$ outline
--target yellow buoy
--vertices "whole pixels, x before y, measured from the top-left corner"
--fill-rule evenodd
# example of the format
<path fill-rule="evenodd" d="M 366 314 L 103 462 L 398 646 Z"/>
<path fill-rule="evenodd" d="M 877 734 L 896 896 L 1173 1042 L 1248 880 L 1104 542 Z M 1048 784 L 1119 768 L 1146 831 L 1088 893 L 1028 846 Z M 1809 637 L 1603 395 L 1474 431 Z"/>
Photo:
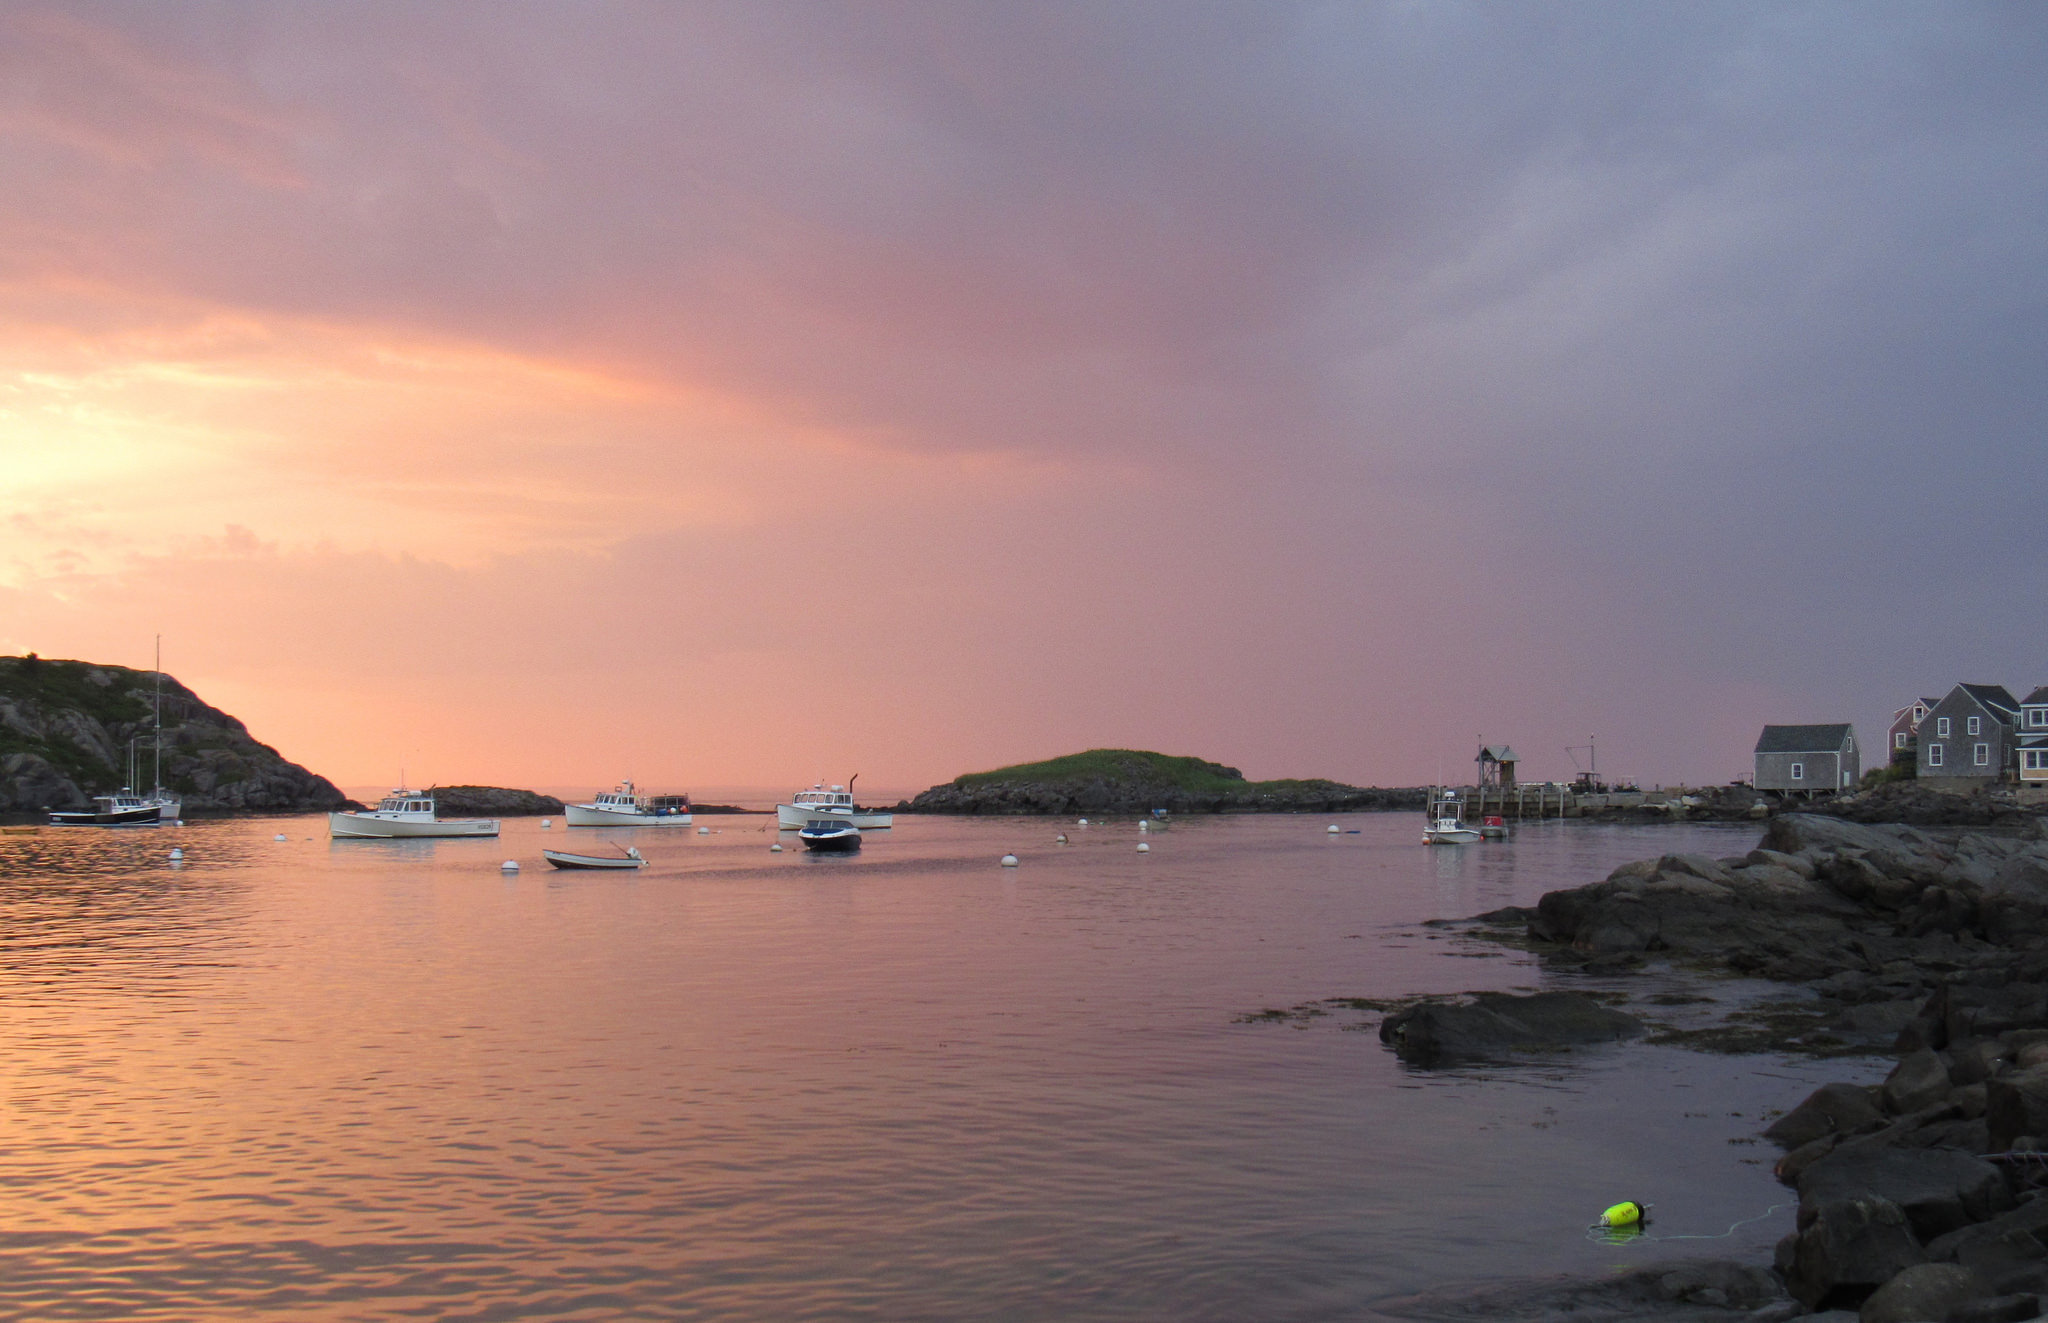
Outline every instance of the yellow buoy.
<path fill-rule="evenodd" d="M 1604 1228 L 1613 1228 L 1634 1226 L 1645 1220 L 1647 1212 L 1647 1206 L 1637 1201 L 1624 1201 L 1606 1209 L 1600 1216 L 1598 1224 Z"/>

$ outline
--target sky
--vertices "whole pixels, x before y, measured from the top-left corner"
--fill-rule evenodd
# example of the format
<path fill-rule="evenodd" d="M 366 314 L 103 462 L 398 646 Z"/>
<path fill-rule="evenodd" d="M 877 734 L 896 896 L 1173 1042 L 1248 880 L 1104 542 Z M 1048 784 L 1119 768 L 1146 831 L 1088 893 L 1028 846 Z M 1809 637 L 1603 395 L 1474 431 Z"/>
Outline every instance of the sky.
<path fill-rule="evenodd" d="M 2048 8 L 2021 4 L 1280 3 L 48 4 L 0 4 L 0 650 L 146 666 L 161 634 L 167 671 L 337 783 L 736 785 L 844 781 L 911 790 L 964 772 L 1106 745 L 1199 755 L 1263 776 L 1411 785 L 1467 772 L 1479 736 L 1518 748 L 1525 778 L 1567 778 L 1593 735 L 1603 773 L 1694 785 L 1745 776 L 1760 725 L 1851 720 L 1874 749 L 1893 708 L 1961 681 L 2048 684 L 2048 78 Z"/>

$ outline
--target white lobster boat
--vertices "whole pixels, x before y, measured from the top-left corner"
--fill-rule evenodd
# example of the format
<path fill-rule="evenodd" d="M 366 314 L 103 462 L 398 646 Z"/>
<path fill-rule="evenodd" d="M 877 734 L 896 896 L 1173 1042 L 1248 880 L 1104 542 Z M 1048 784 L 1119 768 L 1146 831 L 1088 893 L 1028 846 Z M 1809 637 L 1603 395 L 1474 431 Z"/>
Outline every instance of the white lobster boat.
<path fill-rule="evenodd" d="M 564 815 L 567 826 L 689 826 L 693 820 L 688 796 L 644 796 L 637 793 L 632 781 L 626 779 L 615 790 L 598 793 L 590 803 L 565 806 Z"/>
<path fill-rule="evenodd" d="M 1455 790 L 1439 790 L 1432 794 L 1427 812 L 1428 825 L 1423 838 L 1427 844 L 1460 844 L 1480 841 L 1483 835 L 1479 829 L 1465 825 L 1462 819 L 1462 805 Z"/>
<path fill-rule="evenodd" d="M 375 810 L 333 812 L 329 814 L 330 835 L 334 838 L 387 838 L 496 837 L 499 833 L 499 821 L 492 819 L 441 819 L 436 815 L 435 802 L 430 794 L 397 789 L 382 799 Z"/>
<path fill-rule="evenodd" d="M 893 813 L 858 809 L 854 802 L 850 782 L 845 786 L 816 783 L 811 789 L 794 792 L 790 803 L 777 805 L 778 827 L 784 830 L 801 830 L 814 820 L 829 818 L 837 820 L 842 819 L 863 830 L 893 827 Z"/>

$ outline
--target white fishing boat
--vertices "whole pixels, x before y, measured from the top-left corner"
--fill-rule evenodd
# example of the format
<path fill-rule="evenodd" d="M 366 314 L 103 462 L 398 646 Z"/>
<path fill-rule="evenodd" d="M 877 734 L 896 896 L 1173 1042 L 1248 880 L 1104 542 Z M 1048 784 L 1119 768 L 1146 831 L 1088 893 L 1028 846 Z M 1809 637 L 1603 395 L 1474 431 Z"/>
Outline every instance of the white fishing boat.
<path fill-rule="evenodd" d="M 632 781 L 626 779 L 611 791 L 599 792 L 590 803 L 565 806 L 564 815 L 567 826 L 689 826 L 693 821 L 689 796 L 646 796 L 638 794 Z"/>
<path fill-rule="evenodd" d="M 630 846 L 622 856 L 600 855 L 589 855 L 546 849 L 542 851 L 545 860 L 557 869 L 587 869 L 592 870 L 615 869 L 637 869 L 645 866 L 646 862 L 637 849 Z"/>
<path fill-rule="evenodd" d="M 1456 792 L 1448 789 L 1432 791 L 1427 812 L 1427 826 L 1424 836 L 1425 844 L 1458 844 L 1476 842 L 1482 839 L 1481 830 L 1465 825 L 1462 819 L 1462 805 Z"/>
<path fill-rule="evenodd" d="M 436 813 L 435 802 L 430 793 L 396 789 L 381 800 L 376 810 L 331 812 L 329 816 L 330 836 L 336 838 L 387 838 L 497 837 L 500 823 L 493 819 L 440 819 Z"/>
<path fill-rule="evenodd" d="M 893 828 L 893 814 L 887 811 L 863 810 L 856 805 L 850 788 L 857 776 L 844 786 L 816 783 L 811 789 L 794 792 L 790 803 L 777 805 L 778 827 L 785 830 L 801 829 L 813 819 L 843 819 L 863 830 Z"/>

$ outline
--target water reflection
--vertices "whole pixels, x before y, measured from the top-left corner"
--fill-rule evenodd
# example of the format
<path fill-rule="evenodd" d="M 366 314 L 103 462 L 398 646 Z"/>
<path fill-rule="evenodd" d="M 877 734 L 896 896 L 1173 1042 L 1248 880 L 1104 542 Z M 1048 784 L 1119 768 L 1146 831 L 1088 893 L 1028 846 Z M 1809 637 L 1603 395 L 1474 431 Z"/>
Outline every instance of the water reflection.
<path fill-rule="evenodd" d="M 9 1065 L 0 1117 L 0 1316 L 447 1318 L 1321 1318 L 1453 1276 L 1594 1266 L 1583 1215 L 1623 1190 L 1731 1222 L 1775 1186 L 1739 1145 L 1760 1110 L 1801 1092 L 1800 1065 L 1742 1071 L 1666 1049 L 1636 1048 L 1519 1070 L 1409 1074 L 1343 1016 L 1294 1024 L 1238 1024 L 1244 1010 L 1321 998 L 1512 986 L 1544 977 L 1527 959 L 1449 960 L 1446 943 L 1404 939 L 1421 920 L 1520 902 L 1661 848 L 1728 853 L 1716 837 L 1670 828 L 1650 838 L 1556 825 L 1498 846 L 1431 851 L 1406 816 L 1345 818 L 1361 835 L 1327 837 L 1325 818 L 1179 821 L 1139 856 L 1135 823 L 908 820 L 849 860 L 767 852 L 773 832 L 627 833 L 651 862 L 637 873 L 555 874 L 538 856 L 563 836 L 514 819 L 499 840 L 313 842 L 317 819 L 209 824 L 139 840 L 0 837 L 0 1026 Z"/>

